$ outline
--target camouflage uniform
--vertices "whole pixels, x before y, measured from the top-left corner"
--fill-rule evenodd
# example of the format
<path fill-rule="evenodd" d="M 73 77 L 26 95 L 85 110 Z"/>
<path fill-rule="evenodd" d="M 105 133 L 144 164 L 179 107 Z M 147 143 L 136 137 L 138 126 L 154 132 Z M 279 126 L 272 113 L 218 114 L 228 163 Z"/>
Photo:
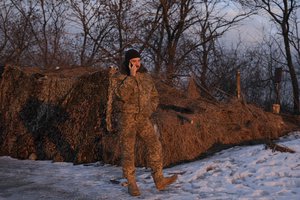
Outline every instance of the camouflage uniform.
<path fill-rule="evenodd" d="M 134 151 L 136 138 L 137 136 L 143 140 L 146 146 L 148 163 L 152 170 L 152 174 L 156 174 L 162 177 L 162 148 L 157 134 L 155 133 L 154 128 L 150 120 L 150 117 L 157 107 L 159 102 L 158 93 L 150 75 L 146 73 L 140 73 L 138 72 L 136 76 L 126 76 L 119 86 L 116 90 L 116 95 L 122 103 L 121 108 L 121 112 L 122 114 L 120 126 L 121 130 L 122 160 L 123 173 L 124 177 L 129 178 L 135 177 L 135 156 Z"/>

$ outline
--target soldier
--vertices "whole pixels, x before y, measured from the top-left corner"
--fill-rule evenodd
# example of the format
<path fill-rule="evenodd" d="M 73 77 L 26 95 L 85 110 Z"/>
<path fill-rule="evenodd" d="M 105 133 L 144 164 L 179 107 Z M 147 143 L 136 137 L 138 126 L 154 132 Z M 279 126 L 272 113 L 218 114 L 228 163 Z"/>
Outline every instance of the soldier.
<path fill-rule="evenodd" d="M 151 122 L 150 117 L 157 107 L 159 102 L 158 94 L 153 81 L 150 75 L 145 68 L 141 65 L 140 59 L 140 55 L 135 49 L 130 49 L 125 54 L 124 68 L 123 72 L 127 75 L 115 91 L 116 95 L 122 103 L 121 108 L 121 137 L 122 159 L 123 176 L 128 179 L 128 191 L 131 196 L 139 196 L 140 192 L 136 183 L 135 172 L 135 156 L 134 151 L 136 138 L 137 136 L 143 140 L 147 149 L 147 160 L 152 171 L 152 177 L 158 190 L 164 190 L 169 185 L 176 181 L 178 175 L 174 175 L 170 177 L 163 177 L 162 148 L 158 137 L 154 130 L 153 124 Z"/>

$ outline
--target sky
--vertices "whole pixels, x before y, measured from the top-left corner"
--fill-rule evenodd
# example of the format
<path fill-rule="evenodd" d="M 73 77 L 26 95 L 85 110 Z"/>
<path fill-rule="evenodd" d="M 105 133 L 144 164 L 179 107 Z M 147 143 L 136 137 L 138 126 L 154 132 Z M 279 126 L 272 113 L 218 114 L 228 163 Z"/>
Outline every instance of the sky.
<path fill-rule="evenodd" d="M 231 44 L 235 45 L 241 41 L 242 41 L 244 46 L 248 46 L 257 45 L 261 43 L 263 41 L 264 37 L 276 36 L 277 33 L 278 35 L 278 26 L 275 22 L 271 21 L 271 16 L 265 11 L 261 10 L 255 15 L 253 15 L 248 18 L 245 19 L 239 23 L 239 25 L 225 33 L 224 37 L 222 37 L 221 41 L 223 41 L 227 44 Z M 296 14 L 297 19 L 299 26 L 300 24 L 300 10 L 298 7 Z M 237 13 L 235 6 L 234 8 L 231 12 L 235 14 Z M 278 10 L 279 15 L 281 15 L 281 11 Z"/>
<path fill-rule="evenodd" d="M 276 143 L 287 147 L 297 152 L 295 153 L 286 153 L 266 149 L 264 145 L 246 146 L 237 146 L 220 152 L 210 157 L 164 169 L 165 177 L 174 174 L 178 174 L 178 179 L 176 183 L 170 186 L 164 191 L 156 191 L 149 169 L 143 168 L 137 168 L 137 183 L 140 189 L 141 196 L 137 197 L 131 197 L 127 191 L 126 180 L 122 178 L 122 172 L 121 167 L 98 162 L 89 164 L 73 165 L 72 163 L 44 161 L 20 160 L 5 156 L 0 158 L 0 200 L 17 200 L 53 199 L 57 200 L 68 199 L 92 199 L 99 200 L 104 199 L 125 200 L 129 199 L 172 200 L 190 200 L 207 199 L 211 200 L 222 199 L 241 199 L 246 200 L 250 199 L 279 200 L 299 200 L 300 194 L 300 132 L 294 132 L 286 136 L 279 139 Z"/>

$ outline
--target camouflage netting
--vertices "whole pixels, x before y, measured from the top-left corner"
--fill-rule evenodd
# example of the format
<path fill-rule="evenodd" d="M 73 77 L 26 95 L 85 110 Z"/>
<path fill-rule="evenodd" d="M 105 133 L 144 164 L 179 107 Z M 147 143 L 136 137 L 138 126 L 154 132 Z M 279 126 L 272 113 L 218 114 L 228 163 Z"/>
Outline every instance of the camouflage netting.
<path fill-rule="evenodd" d="M 105 123 L 109 81 L 109 71 L 95 68 L 80 68 L 49 71 L 45 72 L 35 68 L 21 68 L 7 66 L 2 76 L 0 86 L 0 155 L 7 155 L 22 159 L 35 159 L 61 161 L 80 163 L 95 162 L 101 160 L 107 163 L 120 165 L 120 157 L 119 136 L 117 132 L 107 132 Z M 220 149 L 227 145 L 235 145 L 253 141 L 263 141 L 269 139 L 275 139 L 298 127 L 299 119 L 292 117 L 285 117 L 262 111 L 260 108 L 234 100 L 226 104 L 202 99 L 194 94 L 186 95 L 174 89 L 157 80 L 156 84 L 160 95 L 160 104 L 158 112 L 154 114 L 153 119 L 161 140 L 163 148 L 164 165 L 166 166 L 196 159 L 214 149 Z M 136 162 L 138 166 L 147 166 L 143 144 L 140 140 L 137 140 L 136 151 Z"/>

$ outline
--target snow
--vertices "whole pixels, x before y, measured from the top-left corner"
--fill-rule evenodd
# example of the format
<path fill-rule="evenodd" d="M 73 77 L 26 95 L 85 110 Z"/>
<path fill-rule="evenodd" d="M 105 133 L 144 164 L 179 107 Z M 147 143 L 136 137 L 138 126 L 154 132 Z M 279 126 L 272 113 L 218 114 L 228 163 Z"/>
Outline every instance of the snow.
<path fill-rule="evenodd" d="M 71 163 L 44 161 L 20 160 L 14 159 L 10 157 L 0 157 L 0 199 L 7 199 L 11 200 L 20 199 L 30 200 L 37 199 L 148 199 L 156 200 L 163 199 L 181 200 L 206 199 L 263 199 L 267 200 L 271 199 L 296 200 L 300 199 L 300 132 L 294 132 L 286 136 L 279 139 L 276 143 L 287 147 L 296 151 L 296 153 L 285 153 L 266 149 L 264 145 L 246 146 L 239 146 L 224 150 L 208 158 L 188 163 L 181 164 L 164 170 L 164 175 L 178 174 L 178 178 L 177 182 L 164 191 L 156 191 L 149 169 L 143 168 L 137 168 L 137 181 L 142 194 L 138 197 L 132 197 L 128 194 L 126 185 L 124 185 L 125 179 L 122 179 L 122 172 L 121 167 L 109 165 L 99 162 L 89 164 L 75 165 Z"/>

